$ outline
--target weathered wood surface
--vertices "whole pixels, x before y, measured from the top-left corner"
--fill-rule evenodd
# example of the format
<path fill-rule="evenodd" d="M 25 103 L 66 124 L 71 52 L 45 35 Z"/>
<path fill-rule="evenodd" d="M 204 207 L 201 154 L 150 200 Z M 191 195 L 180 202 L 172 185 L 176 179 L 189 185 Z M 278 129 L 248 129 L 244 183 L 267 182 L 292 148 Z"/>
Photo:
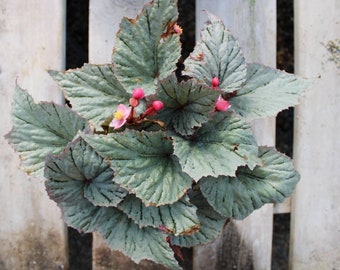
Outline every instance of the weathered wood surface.
<path fill-rule="evenodd" d="M 0 105 L 2 115 L 0 129 L 0 203 L 1 207 L 0 214 L 0 269 L 4 270 L 49 269 L 68 269 L 66 232 L 59 209 L 48 197 L 42 180 L 32 177 L 27 177 L 24 172 L 19 170 L 19 158 L 5 140 L 3 136 L 10 130 L 12 124 L 10 116 L 12 97 L 16 80 L 21 87 L 27 89 L 32 94 L 36 101 L 47 100 L 61 102 L 61 95 L 56 85 L 46 72 L 47 69 L 64 69 L 65 17 L 65 1 L 59 0 L 40 1 L 36 0 L 27 1 L 23 0 L 0 0 Z"/>
<path fill-rule="evenodd" d="M 145 3 L 150 2 L 146 0 L 131 0 L 127 1 L 119 0 L 90 0 L 90 7 L 89 34 L 89 63 L 96 64 L 110 63 L 114 42 L 115 36 L 118 30 L 120 21 L 124 17 L 134 18 L 141 9 Z M 139 265 L 135 263 L 129 258 L 117 251 L 111 251 L 105 243 L 100 235 L 93 233 L 93 270 L 123 270 L 127 269 L 136 270 L 161 270 L 165 268 L 149 261 L 142 261 Z"/>
<path fill-rule="evenodd" d="M 150 1 L 144 0 L 90 0 L 89 25 L 89 62 L 92 63 L 102 64 L 111 62 L 111 59 L 115 36 L 119 28 L 122 17 L 135 18 L 145 4 Z"/>
<path fill-rule="evenodd" d="M 242 221 L 237 221 L 229 223 L 221 237 L 211 244 L 201 247 L 194 248 L 194 270 L 209 269 L 213 270 L 226 269 L 239 269 L 246 270 L 248 269 L 263 270 L 271 268 L 271 254 L 273 215 L 273 209 L 272 205 L 266 205 Z M 198 35 L 206 16 L 202 10 L 206 10 L 217 15 L 222 18 L 226 26 L 240 42 L 243 51 L 248 62 L 258 62 L 272 67 L 276 67 L 276 1 L 272 0 L 246 1 L 239 0 L 231 1 L 219 1 L 197 0 L 196 5 L 196 13 L 197 33 Z M 273 118 L 254 122 L 253 127 L 259 145 L 266 145 L 273 146 L 275 143 L 275 119 Z"/>
<path fill-rule="evenodd" d="M 294 152 L 294 158 L 296 166 L 301 175 L 301 180 L 297 187 L 292 203 L 292 214 L 290 260 L 290 268 L 294 270 L 325 269 L 340 269 L 340 199 L 339 195 L 340 187 L 340 142 L 339 138 L 340 124 L 339 118 L 340 112 L 340 70 L 339 55 L 340 21 L 340 2 L 336 0 L 326 0 L 321 2 L 316 0 L 305 1 L 301 0 L 295 0 L 295 70 L 297 74 L 310 78 L 315 78 L 319 77 L 309 93 L 302 99 L 302 103 L 296 110 Z M 326 48 L 327 42 L 338 40 L 337 53 L 332 55 Z M 337 55 L 338 69 L 335 62 L 328 59 Z"/>

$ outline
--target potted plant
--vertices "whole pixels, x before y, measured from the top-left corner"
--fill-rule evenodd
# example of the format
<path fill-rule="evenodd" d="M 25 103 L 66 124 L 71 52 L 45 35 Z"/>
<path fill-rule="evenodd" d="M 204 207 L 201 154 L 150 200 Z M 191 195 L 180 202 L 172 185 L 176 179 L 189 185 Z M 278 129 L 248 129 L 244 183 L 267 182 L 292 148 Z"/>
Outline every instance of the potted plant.
<path fill-rule="evenodd" d="M 180 36 L 183 31 L 177 23 L 177 0 L 155 0 L 145 6 L 136 19 L 123 18 L 112 55 L 112 63 L 100 65 L 85 64 L 82 68 L 65 71 L 48 71 L 60 87 L 72 106 L 62 106 L 47 102 L 35 103 L 29 94 L 18 86 L 15 91 L 12 108 L 13 128 L 5 137 L 22 158 L 22 167 L 26 172 L 46 179 L 45 183 L 48 194 L 61 208 L 65 222 L 70 226 L 85 232 L 98 231 L 112 249 L 119 250 L 137 262 L 143 259 L 149 259 L 172 269 L 180 269 L 178 261 L 182 258 L 178 247 L 190 247 L 211 242 L 220 234 L 225 223 L 232 219 L 243 219 L 265 203 L 280 202 L 290 195 L 299 179 L 299 175 L 294 168 L 291 160 L 271 147 L 259 147 L 252 133 L 249 121 L 275 115 L 280 111 L 297 103 L 299 97 L 309 85 L 308 81 L 291 74 L 257 64 L 246 63 L 238 42 L 225 27 L 220 19 L 211 14 L 201 33 L 201 37 L 194 50 L 184 62 L 184 70 L 178 77 L 175 73 L 181 50 Z"/>

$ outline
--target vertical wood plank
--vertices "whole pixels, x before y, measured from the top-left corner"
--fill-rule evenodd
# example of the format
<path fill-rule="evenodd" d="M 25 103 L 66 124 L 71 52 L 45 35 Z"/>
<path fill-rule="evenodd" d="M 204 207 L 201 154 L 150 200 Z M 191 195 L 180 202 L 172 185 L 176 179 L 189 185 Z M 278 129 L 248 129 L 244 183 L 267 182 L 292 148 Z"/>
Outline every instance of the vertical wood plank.
<path fill-rule="evenodd" d="M 194 248 L 194 270 L 207 269 L 262 269 L 271 269 L 271 254 L 273 215 L 273 209 L 272 205 L 266 205 L 242 221 L 234 221 L 229 224 L 224 231 L 223 235 L 213 243 L 206 246 Z M 259 62 L 272 67 L 276 67 L 276 1 L 272 0 L 244 1 L 240 0 L 230 1 L 217 1 L 197 0 L 196 4 L 197 28 L 198 35 L 206 16 L 202 10 L 207 10 L 217 15 L 222 18 L 226 26 L 239 41 L 248 62 Z M 271 146 L 275 145 L 275 119 L 271 118 L 253 122 L 253 129 L 259 145 L 267 145 Z"/>
<path fill-rule="evenodd" d="M 16 80 L 20 86 L 28 90 L 32 94 L 36 101 L 47 100 L 58 102 L 62 101 L 62 96 L 53 80 L 47 74 L 46 69 L 64 69 L 65 23 L 65 1 L 55 0 L 45 1 L 33 0 L 29 1 L 23 0 L 0 0 L 0 40 L 1 44 L 0 57 L 0 106 L 2 115 L 0 129 L 0 203 L 1 207 L 0 214 L 0 269 L 7 270 L 16 269 L 20 270 L 33 269 L 68 269 L 66 230 L 61 218 L 61 214 L 55 203 L 49 199 L 42 180 L 26 176 L 24 172 L 19 170 L 19 158 L 10 147 L 3 137 L 11 128 L 11 119 L 10 115 L 12 98 Z"/>
<path fill-rule="evenodd" d="M 114 44 L 114 40 L 119 27 L 122 17 L 134 18 L 146 3 L 150 1 L 146 0 L 90 0 L 89 25 L 89 62 L 95 64 L 110 63 Z"/>
<path fill-rule="evenodd" d="M 148 0 L 131 0 L 127 1 L 121 0 L 90 0 L 89 40 L 89 63 L 96 64 L 110 63 L 114 42 L 115 36 L 118 30 L 120 21 L 124 17 L 134 18 Z M 93 270 L 118 270 L 122 269 L 137 270 L 161 270 L 166 268 L 149 261 L 143 261 L 138 265 L 118 251 L 111 251 L 99 234 L 93 233 Z"/>
<path fill-rule="evenodd" d="M 339 60 L 340 15 L 340 2 L 336 0 L 326 0 L 321 2 L 316 0 L 305 1 L 301 0 L 295 0 L 295 71 L 300 75 L 311 78 L 319 77 L 312 89 L 302 100 L 301 104 L 296 110 L 295 127 L 294 158 L 296 166 L 301 175 L 301 179 L 295 192 L 292 203 L 292 214 L 290 260 L 290 268 L 295 270 L 314 269 L 340 269 L 340 199 L 339 195 L 340 187 L 340 142 L 339 137 L 340 123 L 339 119 L 340 111 L 340 93 L 339 89 L 340 81 L 340 69 L 336 67 L 336 63 L 328 60 L 333 56 L 325 46 L 328 42 L 338 40 L 338 48 L 334 55 Z"/>

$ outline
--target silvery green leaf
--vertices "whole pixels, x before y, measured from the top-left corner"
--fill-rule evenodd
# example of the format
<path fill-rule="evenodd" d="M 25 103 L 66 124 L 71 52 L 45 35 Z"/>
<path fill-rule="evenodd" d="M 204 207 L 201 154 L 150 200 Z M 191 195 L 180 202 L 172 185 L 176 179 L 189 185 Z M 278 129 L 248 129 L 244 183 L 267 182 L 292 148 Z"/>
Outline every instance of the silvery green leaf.
<path fill-rule="evenodd" d="M 66 147 L 67 143 L 73 140 L 79 130 L 83 131 L 89 128 L 86 120 L 71 110 L 67 107 L 45 102 L 37 104 L 33 101 L 32 97 L 24 90 L 17 86 L 14 93 L 12 108 L 12 113 L 13 129 L 6 136 L 6 138 L 12 146 L 20 155 L 23 169 L 29 174 L 33 174 L 39 176 L 43 176 L 43 170 L 46 156 L 49 154 L 56 154 L 60 152 Z"/>
<path fill-rule="evenodd" d="M 127 104 L 130 97 L 126 90 L 132 91 L 134 89 L 125 89 L 117 78 L 113 70 L 113 66 L 109 64 L 105 65 L 94 65 L 86 64 L 81 68 L 75 69 L 71 69 L 65 72 L 49 71 L 50 75 L 54 78 L 62 89 L 65 96 L 71 103 L 73 109 L 74 109 L 91 122 L 94 126 L 99 127 L 105 119 L 114 113 L 119 103 Z"/>
<path fill-rule="evenodd" d="M 48 179 L 45 183 L 49 196 L 58 202 L 74 200 L 74 193 L 80 193 L 93 204 L 97 206 L 117 206 L 127 194 L 127 191 L 123 189 L 113 181 L 114 177 L 114 173 L 107 162 L 104 162 L 103 158 L 96 153 L 92 148 L 80 138 L 68 145 L 68 147 L 58 156 L 49 155 L 46 162 L 45 169 L 45 177 Z"/>
<path fill-rule="evenodd" d="M 82 135 L 85 141 L 91 145 L 101 156 L 109 161 L 115 173 L 115 182 L 141 199 L 146 206 L 157 206 L 174 203 L 182 197 L 191 186 L 191 178 L 185 173 L 182 170 L 177 157 L 173 155 L 173 150 L 172 141 L 162 132 L 142 132 L 131 130 L 125 130 L 124 132 L 105 135 Z"/>
<path fill-rule="evenodd" d="M 174 30 L 174 25 L 177 19 L 178 15 L 176 0 L 163 1 L 159 0 L 155 0 L 145 6 L 141 14 L 135 19 L 123 18 L 115 42 L 115 47 L 112 58 L 115 65 L 115 70 L 117 75 L 127 89 L 132 89 L 138 86 L 144 89 L 147 94 L 154 94 L 158 79 L 163 79 L 172 73 L 176 68 L 176 63 L 180 57 L 181 49 L 179 36 Z"/>
<path fill-rule="evenodd" d="M 292 74 L 257 64 L 248 64 L 247 75 L 245 85 L 237 92 L 236 96 L 231 97 L 229 101 L 233 110 L 248 120 L 263 118 L 269 116 L 274 116 L 282 110 L 294 105 L 298 104 L 298 100 L 305 90 L 310 86 L 311 82 Z"/>
<path fill-rule="evenodd" d="M 199 231 L 195 233 L 188 235 L 175 236 L 171 236 L 171 244 L 186 247 L 192 247 L 197 245 L 206 244 L 211 242 L 215 240 L 222 232 L 227 219 L 215 211 L 209 204 L 203 196 L 200 191 L 194 191 L 188 193 L 190 197 L 190 202 L 197 207 L 197 215 L 201 225 Z"/>
<path fill-rule="evenodd" d="M 219 87 L 226 92 L 231 92 L 240 89 L 245 80 L 247 67 L 240 47 L 238 42 L 225 27 L 222 21 L 216 17 L 210 15 L 209 17 L 210 21 L 207 22 L 201 32 L 201 36 L 193 51 L 184 63 L 185 67 L 184 74 L 205 81 L 206 84 L 210 86 L 213 78 L 217 76 L 220 82 Z"/>
<path fill-rule="evenodd" d="M 172 269 L 179 270 L 181 269 L 178 264 L 171 249 L 165 239 L 165 235 L 157 229 L 149 227 L 141 228 L 137 225 L 122 212 L 116 208 L 112 207 L 103 207 L 95 206 L 86 199 L 77 196 L 73 203 L 67 202 L 61 202 L 59 205 L 62 210 L 64 219 L 68 225 L 81 231 L 88 232 L 98 231 L 111 249 L 120 251 L 137 263 L 144 259 L 148 259 Z"/>
<path fill-rule="evenodd" d="M 168 232 L 175 235 L 188 235 L 197 231 L 199 227 L 199 221 L 196 212 L 197 208 L 189 202 L 187 198 L 183 198 L 172 204 L 163 205 L 158 207 L 152 206 L 146 207 L 141 200 L 137 198 L 133 195 L 129 195 L 120 203 L 118 207 L 131 218 L 141 227 L 150 226 L 157 228 L 163 227 Z"/>
<path fill-rule="evenodd" d="M 251 170 L 246 167 L 241 167 L 237 170 L 236 177 L 221 176 L 217 178 L 211 177 L 206 177 L 200 181 L 201 190 L 204 196 L 217 212 L 227 217 L 238 219 L 243 219 L 256 209 L 267 203 L 281 202 L 292 194 L 293 190 L 299 179 L 299 175 L 294 168 L 291 160 L 287 157 L 271 148 L 263 147 L 259 147 L 259 156 L 263 161 L 264 166 L 258 166 Z"/>
<path fill-rule="evenodd" d="M 54 156 L 50 155 L 46 163 L 45 175 L 47 179 L 46 184 L 47 190 L 51 198 L 55 200 L 61 208 L 65 222 L 70 226 L 75 228 L 81 231 L 88 232 L 98 231 L 111 248 L 122 252 L 133 259 L 137 263 L 143 259 L 150 259 L 173 269 L 180 269 L 174 257 L 171 249 L 165 239 L 164 234 L 158 229 L 154 229 L 149 227 L 141 228 L 132 220 L 127 217 L 123 212 L 112 206 L 106 207 L 101 207 L 96 205 L 117 205 L 125 196 L 127 193 L 112 182 L 113 173 L 111 169 L 93 149 L 81 139 L 77 139 L 76 141 L 71 143 L 65 151 L 60 156 Z"/>
<path fill-rule="evenodd" d="M 166 241 L 165 236 L 160 230 L 149 227 L 141 228 L 132 220 L 127 217 L 124 213 L 114 208 L 111 207 L 106 209 L 102 215 L 98 229 L 99 232 L 103 237 L 105 241 L 113 250 L 117 250 L 122 252 L 137 263 L 145 259 L 151 260 L 157 263 L 165 266 L 171 269 L 178 270 L 182 269 L 178 264 L 170 247 Z"/>
<path fill-rule="evenodd" d="M 247 165 L 253 168 L 262 161 L 257 157 L 258 153 L 258 148 L 250 127 L 244 120 L 235 113 L 231 112 L 216 112 L 212 120 L 205 123 L 202 127 L 198 129 L 192 137 L 188 138 L 183 138 L 179 136 L 173 136 L 174 144 L 174 153 L 178 158 L 183 170 L 196 181 L 203 177 L 208 176 L 218 177 L 219 175 L 234 176 L 237 168 L 240 166 Z"/>
<path fill-rule="evenodd" d="M 174 128 L 176 132 L 182 135 L 191 135 L 194 133 L 195 129 L 201 126 L 210 119 L 215 107 L 216 102 L 220 93 L 203 84 L 198 84 L 197 81 L 192 79 L 178 83 L 175 75 L 174 74 L 160 82 L 157 98 L 164 103 L 164 108 L 154 117 L 166 123 L 170 128 Z"/>

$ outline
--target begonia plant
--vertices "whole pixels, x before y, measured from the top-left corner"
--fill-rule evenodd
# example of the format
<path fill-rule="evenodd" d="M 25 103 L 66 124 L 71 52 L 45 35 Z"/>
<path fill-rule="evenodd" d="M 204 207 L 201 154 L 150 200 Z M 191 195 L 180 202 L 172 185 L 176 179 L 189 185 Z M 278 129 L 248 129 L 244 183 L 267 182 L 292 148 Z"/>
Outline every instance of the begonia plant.
<path fill-rule="evenodd" d="M 61 208 L 65 222 L 70 226 L 84 232 L 98 231 L 111 248 L 122 252 L 137 262 L 147 258 L 171 269 L 181 269 L 177 261 L 182 258 L 179 247 L 191 247 L 211 242 L 220 234 L 226 222 L 231 219 L 243 219 L 266 203 L 281 202 L 291 194 L 300 177 L 290 159 L 271 147 L 258 146 L 250 125 L 252 120 L 276 115 L 280 111 L 298 103 L 298 98 L 309 85 L 308 81 L 294 75 L 258 64 L 247 63 L 238 42 L 231 34 L 220 19 L 210 14 L 201 32 L 201 37 L 193 51 L 184 62 L 184 71 L 179 75 L 175 73 L 181 52 L 180 36 L 183 30 L 177 23 L 178 13 L 176 0 L 155 0 L 146 5 L 135 19 L 123 18 L 116 38 L 111 63 L 100 65 L 86 64 L 81 68 L 65 71 L 49 71 L 72 106 L 62 106 L 47 102 L 35 103 L 29 93 L 17 86 L 12 107 L 13 127 L 6 138 L 21 157 L 23 169 L 28 173 L 44 178 L 48 195 Z"/>

